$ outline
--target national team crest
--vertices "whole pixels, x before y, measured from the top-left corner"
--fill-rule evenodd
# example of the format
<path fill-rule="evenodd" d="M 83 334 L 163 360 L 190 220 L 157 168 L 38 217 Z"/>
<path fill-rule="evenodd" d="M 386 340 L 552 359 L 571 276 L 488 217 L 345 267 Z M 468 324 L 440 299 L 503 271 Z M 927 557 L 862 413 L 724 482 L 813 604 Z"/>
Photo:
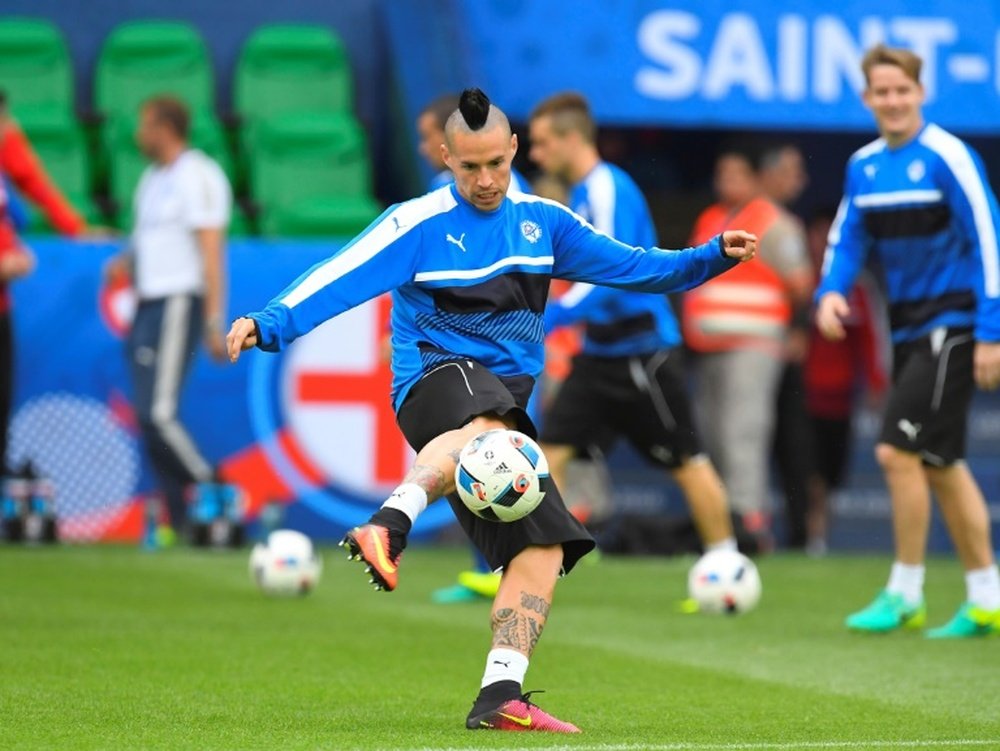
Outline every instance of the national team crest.
<path fill-rule="evenodd" d="M 907 168 L 907 175 L 912 182 L 918 182 L 923 178 L 926 172 L 926 168 L 924 162 L 920 159 L 916 159 L 910 163 Z"/>
<path fill-rule="evenodd" d="M 523 235 L 530 243 L 534 244 L 538 242 L 542 235 L 541 227 L 535 222 L 528 220 L 526 220 L 521 223 L 520 227 Z"/>

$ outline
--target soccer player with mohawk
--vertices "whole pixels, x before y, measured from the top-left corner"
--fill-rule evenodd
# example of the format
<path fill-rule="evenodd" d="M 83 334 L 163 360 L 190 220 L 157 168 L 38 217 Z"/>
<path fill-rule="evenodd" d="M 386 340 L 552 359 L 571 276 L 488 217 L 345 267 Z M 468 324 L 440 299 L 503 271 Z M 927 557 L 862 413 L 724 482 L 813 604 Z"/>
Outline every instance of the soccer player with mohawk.
<path fill-rule="evenodd" d="M 589 534 L 567 511 L 556 487 L 551 486 L 540 506 L 526 518 L 512 523 L 491 523 L 473 515 L 454 494 L 454 474 L 459 453 L 471 438 L 489 429 L 517 429 L 534 436 L 536 432 L 524 409 L 543 364 L 543 314 L 551 277 L 659 293 L 689 289 L 755 255 L 756 237 L 741 231 L 726 232 L 703 245 L 681 251 L 631 247 L 602 234 L 575 213 L 548 199 L 507 192 L 517 141 L 506 116 L 479 89 L 467 89 L 447 122 L 442 157 L 455 176 L 455 183 L 393 207 L 330 258 L 310 269 L 261 310 L 235 320 L 227 339 L 231 360 L 250 347 L 276 352 L 326 320 L 385 292 L 393 292 L 393 403 L 402 432 L 417 452 L 413 468 L 369 522 L 348 532 L 343 541 L 352 558 L 365 562 L 377 590 L 396 589 L 401 555 L 413 522 L 429 503 L 445 496 L 467 535 L 502 577 L 491 616 L 492 640 L 479 693 L 465 722 L 468 729 L 531 730 L 578 733 L 577 728 L 542 711 L 521 688 L 530 657 L 548 618 L 556 580 L 595 546 Z"/>

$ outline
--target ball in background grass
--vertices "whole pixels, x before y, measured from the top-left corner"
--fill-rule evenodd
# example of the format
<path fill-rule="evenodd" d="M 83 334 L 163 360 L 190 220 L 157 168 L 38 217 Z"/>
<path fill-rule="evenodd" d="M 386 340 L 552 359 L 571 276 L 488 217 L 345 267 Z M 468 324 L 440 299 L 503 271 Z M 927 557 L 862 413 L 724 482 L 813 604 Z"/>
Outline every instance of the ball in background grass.
<path fill-rule="evenodd" d="M 267 595 L 290 596 L 307 594 L 318 584 L 322 569 L 322 561 L 315 551 L 311 541 L 306 535 L 292 530 L 277 530 L 270 533 L 266 542 L 256 544 L 251 553 L 249 568 L 251 576 L 259 589 Z"/>
<path fill-rule="evenodd" d="M 696 562 L 689 572 L 688 581 L 689 596 L 696 601 L 700 612 L 732 614 L 746 613 L 756 607 L 761 597 L 762 585 L 756 565 L 746 556 L 736 551 L 725 550 L 707 552 Z"/>

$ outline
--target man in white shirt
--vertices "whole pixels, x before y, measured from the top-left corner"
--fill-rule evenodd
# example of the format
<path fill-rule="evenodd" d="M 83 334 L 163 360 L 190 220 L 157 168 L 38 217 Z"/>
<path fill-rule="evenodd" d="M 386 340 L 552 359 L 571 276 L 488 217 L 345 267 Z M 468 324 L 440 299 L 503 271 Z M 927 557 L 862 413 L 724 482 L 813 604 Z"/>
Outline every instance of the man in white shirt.
<path fill-rule="evenodd" d="M 134 225 L 128 248 L 108 265 L 110 274 L 131 273 L 139 303 L 127 347 L 134 388 L 134 405 L 152 463 L 160 480 L 173 528 L 181 531 L 186 524 L 185 489 L 191 483 L 211 481 L 214 471 L 177 417 L 181 386 L 196 351 L 201 336 L 213 359 L 221 360 L 225 357 L 224 244 L 231 208 L 231 189 L 223 172 L 214 161 L 188 144 L 190 117 L 184 103 L 169 97 L 153 97 L 142 105 L 136 139 L 140 148 L 152 163 L 141 176 L 134 199 Z"/>

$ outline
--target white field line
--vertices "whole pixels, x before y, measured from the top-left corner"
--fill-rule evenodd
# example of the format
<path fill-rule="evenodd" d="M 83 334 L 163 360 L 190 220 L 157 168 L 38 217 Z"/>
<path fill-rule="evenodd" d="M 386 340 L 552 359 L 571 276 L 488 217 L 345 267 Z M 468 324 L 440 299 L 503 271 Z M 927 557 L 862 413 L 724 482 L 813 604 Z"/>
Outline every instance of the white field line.
<path fill-rule="evenodd" d="M 542 746 L 536 747 L 548 751 L 779 751 L 799 749 L 948 749 L 972 747 L 989 747 L 1000 748 L 1000 740 L 970 739 L 942 739 L 937 740 L 837 741 L 763 742 L 731 743 L 716 744 L 712 743 L 687 743 L 683 742 L 660 744 L 605 744 Z M 483 747 L 420 747 L 408 751 L 483 751 Z"/>

